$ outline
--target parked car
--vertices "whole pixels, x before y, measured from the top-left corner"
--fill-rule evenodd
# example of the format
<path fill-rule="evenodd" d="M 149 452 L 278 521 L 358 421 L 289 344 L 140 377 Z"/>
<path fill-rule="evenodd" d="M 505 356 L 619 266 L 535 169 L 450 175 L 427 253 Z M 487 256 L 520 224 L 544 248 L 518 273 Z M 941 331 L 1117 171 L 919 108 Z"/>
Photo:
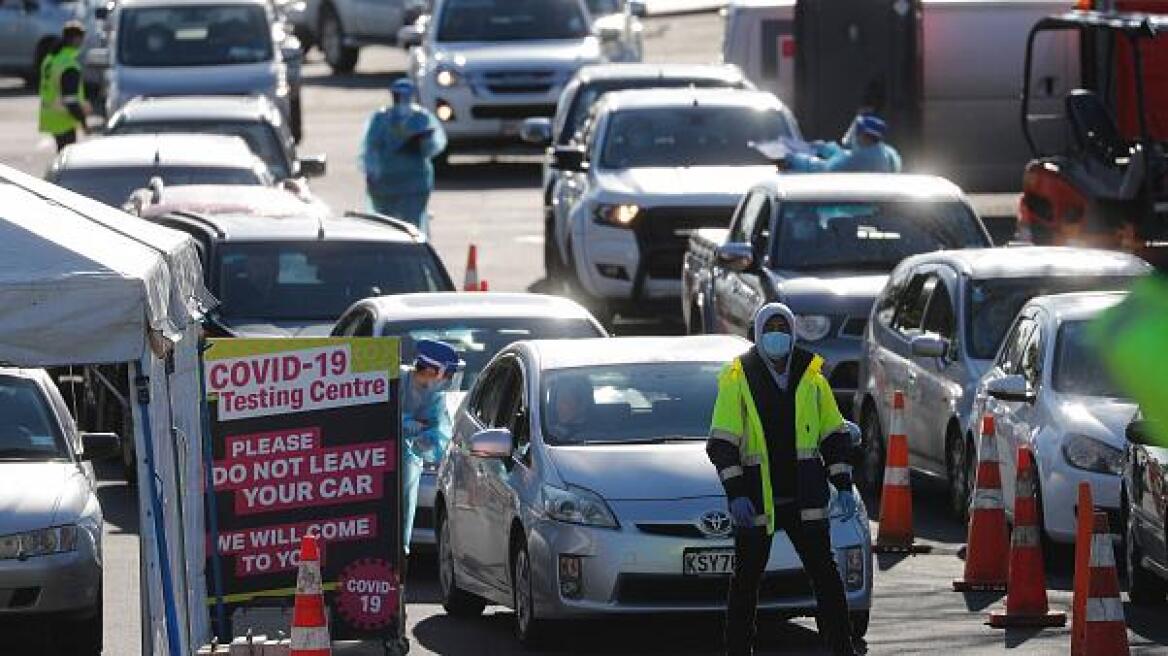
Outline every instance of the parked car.
<path fill-rule="evenodd" d="M 490 152 L 523 145 L 518 136 L 522 120 L 535 116 L 551 117 L 564 86 L 582 66 L 603 61 L 602 41 L 595 34 L 583 0 L 435 0 L 434 11 L 403 32 L 403 40 L 418 44 L 409 50 L 408 74 L 417 87 L 420 102 L 442 122 L 452 152 L 483 150 Z"/>
<path fill-rule="evenodd" d="M 296 140 L 301 137 L 300 68 L 300 44 L 283 26 L 270 0 L 119 0 L 109 17 L 111 28 L 107 48 L 90 51 L 87 61 L 94 66 L 107 66 L 106 116 L 110 116 L 136 96 L 259 95 L 269 98 L 283 113 Z"/>
<path fill-rule="evenodd" d="M 288 3 L 292 8 L 288 15 L 297 34 L 303 39 L 305 44 L 318 46 L 331 70 L 338 75 L 352 72 L 358 60 L 361 48 L 370 45 L 394 45 L 399 43 L 398 32 L 427 10 L 428 0 L 304 0 Z"/>
<path fill-rule="evenodd" d="M 274 181 L 266 164 L 251 152 L 246 143 L 238 137 L 210 135 L 151 134 L 114 136 L 88 140 L 68 146 L 53 161 L 46 175 L 48 181 L 112 206 L 121 207 L 136 189 L 147 186 L 152 178 L 160 178 L 165 184 L 272 185 Z"/>
<path fill-rule="evenodd" d="M 1129 597 L 1134 604 L 1151 604 L 1162 603 L 1168 593 L 1168 544 L 1165 539 L 1168 526 L 1168 449 L 1163 441 L 1164 431 L 1141 416 L 1136 416 L 1126 430 L 1127 446 L 1123 463 L 1122 517 L 1119 526 L 1111 526 L 1112 531 L 1124 530 Z"/>
<path fill-rule="evenodd" d="M 903 425 L 908 438 L 909 466 L 948 483 L 951 513 L 960 519 L 966 516 L 976 468 L 976 424 L 971 413 L 978 382 L 986 374 L 1016 316 L 1027 301 L 1037 296 L 1083 291 L 1121 290 L 1152 269 L 1147 263 L 1132 255 L 1091 249 L 1044 247 L 1013 247 L 939 252 L 910 257 L 895 267 L 872 309 L 864 336 L 854 408 L 863 430 L 866 453 L 860 475 L 877 490 L 882 482 L 887 431 L 894 392 L 901 389 L 907 398 Z"/>
<path fill-rule="evenodd" d="M 118 453 L 118 436 L 105 433 L 79 433 L 59 390 L 44 370 L 0 367 L 0 508 L 0 589 L 4 602 L 0 607 L 0 619 L 19 621 L 23 625 L 35 621 L 60 638 L 73 653 L 97 656 L 102 650 L 103 626 L 102 565 L 103 516 L 96 490 L 96 480 L 90 461 Z"/>
<path fill-rule="evenodd" d="M 797 315 L 797 336 L 826 359 L 823 371 L 836 394 L 839 405 L 846 413 L 856 388 L 857 366 L 867 317 L 887 275 L 905 256 L 937 250 L 984 247 L 990 244 L 988 233 L 959 188 L 940 177 L 891 174 L 771 174 L 768 181 L 752 189 L 737 207 L 729 229 L 700 229 L 690 237 L 682 274 L 681 315 L 691 333 L 729 333 L 751 338 L 756 309 L 769 302 L 785 302 Z"/>
<path fill-rule="evenodd" d="M 568 278 L 603 321 L 614 313 L 676 307 L 683 256 L 690 234 L 701 228 L 727 226 L 740 197 L 756 182 L 776 175 L 773 163 L 755 148 L 756 143 L 800 137 L 797 124 L 784 105 L 771 94 L 733 89 L 643 89 L 607 93 L 596 106 L 579 144 L 555 150 L 555 167 L 566 173 L 554 202 L 557 226 L 563 226 L 561 255 L 569 270 Z"/>
<path fill-rule="evenodd" d="M 751 89 L 752 85 L 736 67 L 712 65 L 677 65 L 615 63 L 583 67 L 572 79 L 561 94 L 553 117 L 534 117 L 526 119 L 521 128 L 521 137 L 529 143 L 548 147 L 545 153 L 542 170 L 545 227 L 544 231 L 545 267 L 549 278 L 561 278 L 565 272 L 561 251 L 562 242 L 557 235 L 563 234 L 563 226 L 557 225 L 552 201 L 558 196 L 557 186 L 563 178 L 572 176 L 554 169 L 554 148 L 569 146 L 578 138 L 594 104 L 604 94 L 612 91 L 645 88 L 677 88 L 682 87 Z"/>
<path fill-rule="evenodd" d="M 324 175 L 326 168 L 325 155 L 299 156 L 296 150 L 295 139 L 284 115 L 271 100 L 263 96 L 174 96 L 155 98 L 137 98 L 130 101 L 110 117 L 105 126 L 108 135 L 159 133 L 215 134 L 237 136 L 245 140 L 252 151 L 264 160 L 275 179 L 312 178 Z"/>
<path fill-rule="evenodd" d="M 969 421 L 977 422 L 986 414 L 994 418 L 1004 504 L 1008 515 L 1013 515 L 1018 447 L 1027 446 L 1036 458 L 1040 524 L 1045 536 L 1052 542 L 1073 543 L 1076 536 L 1076 505 L 1078 483 L 1087 482 L 1091 485 L 1094 505 L 1109 512 L 1114 532 L 1119 532 L 1121 478 L 1125 445 L 1125 429 L 1137 410 L 1134 402 L 1127 398 L 1109 376 L 1091 336 L 1091 322 L 1123 299 L 1123 292 L 1099 292 L 1035 297 L 1024 305 L 1002 343 L 992 365 L 978 384 Z M 978 427 L 975 423 L 967 432 L 976 435 Z"/>
<path fill-rule="evenodd" d="M 593 20 L 594 31 L 601 36 L 606 60 L 616 62 L 640 62 L 643 57 L 643 35 L 644 27 L 641 21 L 647 14 L 647 8 L 644 0 L 585 0 L 586 7 Z"/>
<path fill-rule="evenodd" d="M 727 336 L 526 341 L 507 346 L 482 372 L 456 417 L 453 444 L 439 469 L 436 508 L 440 594 L 445 610 L 455 616 L 478 615 L 488 602 L 514 608 L 516 633 L 523 643 L 537 642 L 552 620 L 715 611 L 724 609 L 733 549 L 727 503 L 716 471 L 706 456 L 705 445 L 721 367 L 750 346 L 745 340 Z M 865 509 L 846 517 L 832 490 L 830 537 L 843 576 L 855 635 L 862 636 L 867 630 L 872 587 L 871 537 Z M 814 614 L 816 602 L 796 552 L 781 533 L 772 544 L 759 607 L 789 615 Z M 699 560 L 719 563 L 704 573 L 693 564 Z"/>
<path fill-rule="evenodd" d="M 321 200 L 286 187 L 292 186 L 291 181 L 286 181 L 284 186 L 268 187 L 264 186 L 218 185 L 188 185 L 166 186 L 155 180 L 153 185 L 132 192 L 129 200 L 123 208 L 127 212 L 146 219 L 152 219 L 175 213 L 195 214 L 204 216 L 227 215 L 264 217 L 274 219 L 293 217 L 315 218 L 323 221 L 333 215 L 332 210 Z"/>
<path fill-rule="evenodd" d="M 377 297 L 360 301 L 342 315 L 333 331 L 333 336 L 393 336 L 402 338 L 402 362 L 413 362 L 415 340 L 435 339 L 453 346 L 466 364 L 444 396 L 451 417 L 455 416 L 467 390 L 473 386 L 483 368 L 501 349 L 519 340 L 544 339 L 596 338 L 608 336 L 599 322 L 580 305 L 566 298 L 547 295 L 504 293 L 420 293 Z M 433 513 L 438 462 L 425 462 L 419 488 L 411 546 L 435 544 Z"/>
<path fill-rule="evenodd" d="M 0 74 L 12 74 L 24 78 L 30 87 L 35 88 L 39 80 L 40 64 L 59 39 L 66 21 L 80 21 L 86 28 L 86 38 L 82 48 L 82 56 L 99 41 L 99 34 L 94 18 L 94 8 L 99 0 L 83 0 L 71 2 L 12 0 L 0 1 Z M 88 87 L 96 92 L 101 78 L 83 67 L 83 75 Z"/>

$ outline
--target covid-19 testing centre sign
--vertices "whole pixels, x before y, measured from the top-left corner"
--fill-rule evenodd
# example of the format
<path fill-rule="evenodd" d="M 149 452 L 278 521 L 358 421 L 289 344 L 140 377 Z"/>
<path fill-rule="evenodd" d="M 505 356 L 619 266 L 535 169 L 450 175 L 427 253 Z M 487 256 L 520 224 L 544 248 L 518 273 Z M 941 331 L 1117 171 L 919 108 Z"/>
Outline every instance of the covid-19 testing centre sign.
<path fill-rule="evenodd" d="M 204 378 L 210 434 L 210 477 L 214 492 L 207 505 L 209 603 L 222 622 L 225 611 L 249 605 L 287 605 L 294 598 L 300 540 L 308 533 L 320 537 L 324 591 L 334 619 L 333 638 L 393 638 L 403 635 L 399 574 L 401 560 L 400 479 L 399 340 L 394 338 L 212 339 L 204 356 Z"/>

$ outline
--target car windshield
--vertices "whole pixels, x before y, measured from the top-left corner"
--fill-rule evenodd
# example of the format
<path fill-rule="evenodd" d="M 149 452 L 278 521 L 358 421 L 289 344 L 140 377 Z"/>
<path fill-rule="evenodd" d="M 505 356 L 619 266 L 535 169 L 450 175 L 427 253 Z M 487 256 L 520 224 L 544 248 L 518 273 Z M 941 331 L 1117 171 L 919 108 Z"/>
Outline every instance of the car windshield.
<path fill-rule="evenodd" d="M 679 77 L 644 78 L 640 79 L 622 79 L 594 82 L 583 86 L 577 91 L 559 137 L 559 144 L 566 145 L 577 137 L 577 133 L 581 130 L 591 108 L 602 95 L 611 91 L 648 88 L 682 88 L 686 87 L 705 88 L 739 87 L 741 85 L 718 79 L 703 78 L 695 79 Z"/>
<path fill-rule="evenodd" d="M 144 67 L 209 66 L 266 62 L 273 58 L 273 45 L 269 21 L 263 6 L 250 4 L 222 5 L 187 4 L 175 6 L 153 6 L 124 10 L 118 36 L 118 62 L 125 66 Z"/>
<path fill-rule="evenodd" d="M 609 169 L 694 166 L 764 165 L 769 163 L 767 158 L 755 148 L 753 144 L 774 141 L 795 135 L 786 114 L 776 109 L 760 109 L 738 106 L 695 106 L 624 110 L 614 113 L 609 120 L 601 160 L 602 167 Z"/>
<path fill-rule="evenodd" d="M 115 134 L 199 133 L 241 137 L 255 154 L 266 163 L 274 176 L 282 180 L 291 176 L 290 163 L 286 152 L 276 131 L 265 123 L 251 121 L 199 121 L 141 122 L 121 121 L 108 133 Z"/>
<path fill-rule="evenodd" d="M 1087 321 L 1072 321 L 1063 323 L 1058 332 L 1056 344 L 1056 357 L 1053 378 L 1054 389 L 1060 393 L 1102 397 L 1121 398 L 1125 396 L 1119 390 L 1103 363 L 1098 349 L 1090 333 L 1091 324 Z"/>
<path fill-rule="evenodd" d="M 775 268 L 800 271 L 840 269 L 890 272 L 901 260 L 911 255 L 939 250 L 990 246 L 979 220 L 964 203 L 955 201 L 932 202 L 912 201 L 889 201 L 874 203 L 844 203 L 790 202 L 782 204 L 779 220 L 780 234 L 774 255 Z"/>
<path fill-rule="evenodd" d="M 501 350 L 512 343 L 521 340 L 544 339 L 593 338 L 603 336 L 591 321 L 583 319 L 522 318 L 484 318 L 480 319 L 428 320 L 389 323 L 380 333 L 384 336 L 398 336 L 403 338 L 402 351 L 403 361 L 410 362 L 414 356 L 414 343 L 421 338 L 445 342 L 454 348 L 465 365 L 452 389 L 467 390 L 473 385 L 483 367 Z"/>
<path fill-rule="evenodd" d="M 0 375 L 0 460 L 42 460 L 66 457 L 61 434 L 47 401 L 36 382 L 25 378 Z"/>
<path fill-rule="evenodd" d="M 971 358 L 988 360 L 994 357 L 1006 332 L 1025 303 L 1037 296 L 1086 291 L 1126 290 L 1135 278 L 1128 276 L 1067 276 L 1049 277 L 1033 276 L 1024 278 L 980 279 L 971 281 L 966 297 L 967 350 Z"/>
<path fill-rule="evenodd" d="M 687 362 L 683 363 L 654 363 L 572 368 L 552 371 L 545 374 L 541 396 L 544 440 L 549 445 L 572 445 L 610 443 L 625 444 L 661 441 L 705 439 L 717 392 L 717 376 L 724 363 Z"/>
<path fill-rule="evenodd" d="M 333 321 L 351 304 L 365 297 L 410 292 L 450 291 L 450 284 L 430 250 L 421 245 L 409 243 L 360 243 L 329 241 L 298 242 L 281 242 L 225 244 L 219 251 L 218 278 L 212 291 L 222 301 L 219 312 L 224 319 L 304 320 Z"/>
<path fill-rule="evenodd" d="M 440 42 L 486 42 L 532 40 L 578 39 L 590 35 L 590 24 L 577 0 L 447 0 L 443 5 L 436 38 Z"/>
<path fill-rule="evenodd" d="M 266 185 L 272 183 L 267 175 L 259 171 L 242 168 L 162 166 L 144 166 L 138 167 L 82 168 L 61 170 L 56 175 L 54 183 L 108 205 L 120 208 L 134 191 L 147 186 L 151 178 L 159 177 L 168 185 L 210 184 L 229 185 Z"/>

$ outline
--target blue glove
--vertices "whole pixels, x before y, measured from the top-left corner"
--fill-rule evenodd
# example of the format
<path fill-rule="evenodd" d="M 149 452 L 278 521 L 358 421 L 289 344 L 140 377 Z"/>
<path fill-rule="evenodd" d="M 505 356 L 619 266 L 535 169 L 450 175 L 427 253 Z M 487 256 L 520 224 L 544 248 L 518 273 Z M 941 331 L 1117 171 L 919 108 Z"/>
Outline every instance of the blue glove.
<path fill-rule="evenodd" d="M 745 497 L 736 497 L 729 502 L 729 509 L 734 521 L 735 526 L 739 528 L 750 528 L 754 526 L 754 520 L 756 513 L 754 506 L 750 499 Z"/>
<path fill-rule="evenodd" d="M 850 519 L 857 513 L 857 501 L 852 491 L 838 491 L 836 499 L 837 507 L 844 519 Z"/>
<path fill-rule="evenodd" d="M 407 437 L 413 438 L 419 435 L 424 429 L 424 424 L 415 420 L 409 419 L 405 419 L 402 426 L 403 434 Z"/>

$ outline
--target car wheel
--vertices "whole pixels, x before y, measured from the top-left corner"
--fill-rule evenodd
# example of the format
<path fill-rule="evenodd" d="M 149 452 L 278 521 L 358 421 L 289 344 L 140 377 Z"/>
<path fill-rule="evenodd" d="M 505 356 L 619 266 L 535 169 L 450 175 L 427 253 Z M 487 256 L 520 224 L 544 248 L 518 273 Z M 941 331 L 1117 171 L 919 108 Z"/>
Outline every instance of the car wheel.
<path fill-rule="evenodd" d="M 967 440 L 955 435 L 950 435 L 948 442 L 948 469 L 950 512 L 953 517 L 963 523 L 967 520 L 970 500 L 972 495 L 974 479 L 974 468 L 976 464 L 976 454 L 971 440 Z"/>
<path fill-rule="evenodd" d="M 556 282 L 562 280 L 567 272 L 565 264 L 561 258 L 555 234 L 555 221 L 554 214 L 549 210 L 545 209 L 544 230 L 544 259 L 546 278 L 551 282 Z"/>
<path fill-rule="evenodd" d="M 864 446 L 863 461 L 860 471 L 860 487 L 869 491 L 874 498 L 879 498 L 882 491 L 886 453 L 882 429 L 877 412 L 873 409 L 865 414 L 862 427 L 862 434 Z"/>
<path fill-rule="evenodd" d="M 850 611 L 849 615 L 851 628 L 851 636 L 854 640 L 863 638 L 866 634 L 868 630 L 870 622 L 870 610 L 863 610 L 861 611 Z"/>
<path fill-rule="evenodd" d="M 1157 574 L 1145 568 L 1142 563 L 1143 555 L 1136 539 L 1137 528 L 1134 514 L 1129 511 L 1127 514 L 1125 542 L 1126 567 L 1130 601 L 1135 604 L 1146 605 L 1163 603 L 1166 595 L 1166 584 Z"/>
<path fill-rule="evenodd" d="M 290 129 L 295 143 L 298 144 L 302 141 L 303 133 L 303 127 L 302 104 L 300 92 L 296 92 L 291 98 L 290 107 Z"/>
<path fill-rule="evenodd" d="M 443 607 L 449 615 L 456 617 L 475 617 L 482 613 L 486 604 L 482 598 L 464 591 L 457 586 L 455 575 L 453 551 L 449 535 L 449 522 L 445 512 L 441 512 L 438 527 L 438 559 L 439 579 L 442 603 Z"/>
<path fill-rule="evenodd" d="M 358 48 L 345 46 L 344 41 L 345 37 L 343 27 L 335 9 L 327 5 L 322 11 L 319 30 L 320 38 L 320 47 L 328 64 L 334 73 L 341 74 L 347 74 L 353 71 L 357 62 L 359 52 Z"/>
<path fill-rule="evenodd" d="M 532 566 L 526 544 L 520 543 L 514 549 L 512 560 L 512 595 L 515 614 L 515 630 L 517 639 L 525 648 L 536 648 L 542 646 L 547 633 L 546 622 L 537 617 L 534 604 Z"/>

